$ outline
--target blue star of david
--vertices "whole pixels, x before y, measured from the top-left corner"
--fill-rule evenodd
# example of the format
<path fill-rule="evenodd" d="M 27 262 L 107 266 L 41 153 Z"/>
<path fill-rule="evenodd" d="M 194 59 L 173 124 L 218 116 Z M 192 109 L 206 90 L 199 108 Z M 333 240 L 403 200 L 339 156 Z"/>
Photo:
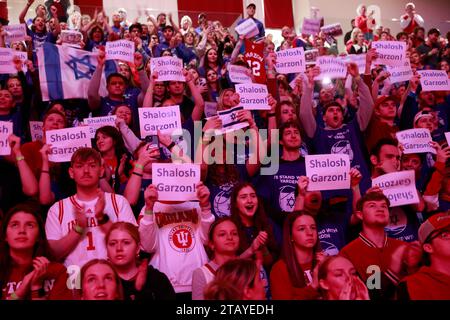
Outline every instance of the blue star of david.
<path fill-rule="evenodd" d="M 292 196 L 288 199 L 287 200 L 287 205 L 291 208 L 293 208 L 295 204 L 295 200 Z"/>
<path fill-rule="evenodd" d="M 237 118 L 236 114 L 232 113 L 230 116 L 231 120 L 234 120 L 232 121 L 236 120 L 236 116 Z"/>
<path fill-rule="evenodd" d="M 85 78 L 90 80 L 95 70 L 95 66 L 91 64 L 90 57 L 89 55 L 84 55 L 84 56 L 80 58 L 70 55 L 71 59 L 71 60 L 65 62 L 65 64 L 69 66 L 69 68 L 73 70 L 75 79 L 77 80 Z M 87 67 L 87 71 L 83 72 L 83 70 L 79 70 L 79 65 Z"/>

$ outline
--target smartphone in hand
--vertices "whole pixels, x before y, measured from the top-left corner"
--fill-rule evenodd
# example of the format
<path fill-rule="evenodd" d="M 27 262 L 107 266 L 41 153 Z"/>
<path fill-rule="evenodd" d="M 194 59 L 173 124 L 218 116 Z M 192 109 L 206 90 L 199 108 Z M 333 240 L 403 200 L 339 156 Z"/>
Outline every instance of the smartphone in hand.
<path fill-rule="evenodd" d="M 159 140 L 157 135 L 148 135 L 150 136 L 146 136 L 145 140 L 148 144 L 147 147 L 147 151 L 149 151 L 156 148 L 158 149 L 160 154 L 158 158 L 161 158 L 161 152 Z"/>

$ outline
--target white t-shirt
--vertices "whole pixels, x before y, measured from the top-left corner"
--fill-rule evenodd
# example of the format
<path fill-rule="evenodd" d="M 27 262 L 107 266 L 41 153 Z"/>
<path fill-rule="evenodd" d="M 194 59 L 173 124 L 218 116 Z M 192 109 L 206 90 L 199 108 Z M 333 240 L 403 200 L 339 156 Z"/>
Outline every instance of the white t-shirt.
<path fill-rule="evenodd" d="M 84 206 L 88 220 L 86 233 L 80 240 L 78 244 L 75 248 L 65 259 L 64 264 L 67 267 L 74 265 L 81 267 L 87 262 L 93 259 L 107 259 L 107 254 L 105 240 L 105 235 L 97 223 L 94 208 L 98 198 L 88 201 L 80 201 L 75 195 L 59 201 L 52 206 L 49 210 L 45 226 L 46 234 L 48 240 L 59 240 L 68 234 L 76 224 L 74 209 L 75 205 Z M 131 223 L 137 225 L 136 221 L 129 203 L 123 196 L 109 193 L 105 193 L 105 206 L 104 213 L 107 214 L 112 222 L 122 221 Z"/>
<path fill-rule="evenodd" d="M 145 207 L 141 210 L 139 228 L 142 248 L 146 251 L 155 253 L 152 258 L 150 264 L 167 275 L 177 293 L 192 291 L 192 275 L 194 270 L 205 264 L 208 260 L 204 247 L 208 240 L 208 234 L 210 226 L 214 220 L 214 216 L 209 212 L 201 212 L 200 205 L 196 202 L 185 202 L 177 204 L 169 204 L 156 202 L 153 209 L 154 215 L 144 215 Z"/>

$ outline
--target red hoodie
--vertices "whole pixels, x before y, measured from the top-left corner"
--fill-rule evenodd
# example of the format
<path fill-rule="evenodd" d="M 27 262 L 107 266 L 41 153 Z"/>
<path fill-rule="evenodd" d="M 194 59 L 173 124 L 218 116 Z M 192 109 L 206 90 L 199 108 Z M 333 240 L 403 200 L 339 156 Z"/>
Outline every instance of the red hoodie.
<path fill-rule="evenodd" d="M 450 276 L 436 271 L 429 267 L 425 266 L 420 268 L 418 272 L 405 278 L 403 281 L 405 281 L 409 297 L 412 300 L 450 300 Z"/>

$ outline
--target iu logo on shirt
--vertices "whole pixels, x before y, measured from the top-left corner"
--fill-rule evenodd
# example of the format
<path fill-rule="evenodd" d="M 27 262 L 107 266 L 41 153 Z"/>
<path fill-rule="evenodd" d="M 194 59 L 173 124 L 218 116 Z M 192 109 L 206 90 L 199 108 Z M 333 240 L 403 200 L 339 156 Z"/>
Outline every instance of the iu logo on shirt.
<path fill-rule="evenodd" d="M 176 225 L 169 233 L 169 242 L 172 248 L 177 251 L 186 253 L 191 251 L 195 245 L 195 241 L 194 232 L 192 228 L 188 226 L 184 225 Z"/>

